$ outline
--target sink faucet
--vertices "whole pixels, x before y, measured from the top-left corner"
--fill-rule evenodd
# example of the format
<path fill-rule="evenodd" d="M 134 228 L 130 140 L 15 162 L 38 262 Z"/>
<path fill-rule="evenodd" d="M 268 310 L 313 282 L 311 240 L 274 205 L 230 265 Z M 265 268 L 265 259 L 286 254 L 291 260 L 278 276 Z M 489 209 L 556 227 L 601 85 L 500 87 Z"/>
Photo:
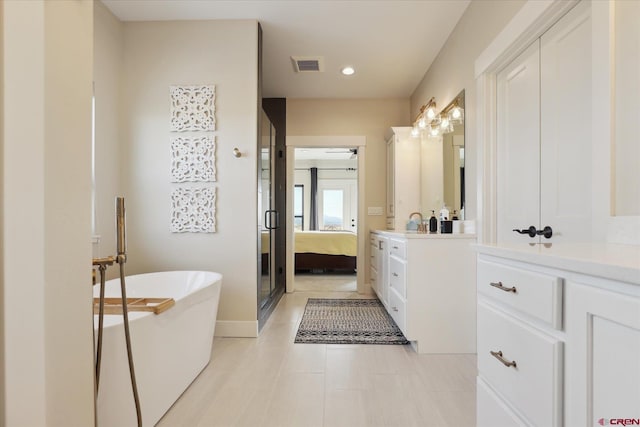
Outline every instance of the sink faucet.
<path fill-rule="evenodd" d="M 426 227 L 423 223 L 423 217 L 421 213 L 419 212 L 412 212 L 409 216 L 409 220 L 411 220 L 414 215 L 418 215 L 420 219 L 418 225 L 417 231 L 420 233 L 424 233 L 427 231 Z"/>

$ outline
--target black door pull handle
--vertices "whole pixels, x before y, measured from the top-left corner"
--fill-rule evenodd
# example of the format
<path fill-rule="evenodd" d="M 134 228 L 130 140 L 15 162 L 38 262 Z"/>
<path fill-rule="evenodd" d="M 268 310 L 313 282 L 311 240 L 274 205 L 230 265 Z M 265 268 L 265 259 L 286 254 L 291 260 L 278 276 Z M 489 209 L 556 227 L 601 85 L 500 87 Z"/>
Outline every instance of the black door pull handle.
<path fill-rule="evenodd" d="M 541 230 L 536 230 L 535 226 L 531 226 L 527 229 L 513 229 L 513 231 L 522 234 L 528 234 L 532 238 L 541 235 L 548 239 L 552 237 L 553 231 L 550 226 L 546 226 Z"/>
<path fill-rule="evenodd" d="M 539 230 L 537 231 L 537 235 L 542 235 L 546 238 L 548 239 L 552 237 L 553 233 L 553 231 L 551 227 L 549 226 L 545 226 L 543 230 Z"/>
<path fill-rule="evenodd" d="M 537 231 L 535 227 L 536 226 L 531 226 L 527 229 L 521 229 L 523 230 L 515 229 L 512 230 L 520 234 L 527 234 L 532 238 L 536 236 L 537 235 Z"/>

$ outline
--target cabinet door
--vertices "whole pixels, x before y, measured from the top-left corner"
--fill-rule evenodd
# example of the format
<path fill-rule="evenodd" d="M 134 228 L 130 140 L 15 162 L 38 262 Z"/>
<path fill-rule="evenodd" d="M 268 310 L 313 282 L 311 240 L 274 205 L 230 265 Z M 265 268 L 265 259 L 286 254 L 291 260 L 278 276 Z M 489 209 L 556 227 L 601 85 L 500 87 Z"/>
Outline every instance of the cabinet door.
<path fill-rule="evenodd" d="M 526 228 L 532 225 L 538 227 L 539 221 L 539 212 L 540 154 L 539 150 L 540 130 L 540 122 L 539 117 L 540 101 L 539 42 L 536 41 L 509 65 L 498 74 L 497 81 L 497 242 L 521 242 L 531 240 L 528 236 L 521 236 L 511 230 Z"/>
<path fill-rule="evenodd" d="M 386 178 L 387 178 L 386 185 L 386 197 L 387 201 L 386 205 L 387 217 L 393 218 L 395 214 L 394 204 L 395 202 L 395 146 L 394 136 L 387 143 L 387 155 Z"/>
<path fill-rule="evenodd" d="M 591 241 L 592 177 L 591 111 L 592 107 L 591 3 L 583 0 L 501 72 L 497 76 L 497 242 L 552 241 Z M 525 229 L 533 225 L 539 230 L 551 225 L 554 237 L 549 239 L 516 234 L 513 229 Z"/>
<path fill-rule="evenodd" d="M 554 232 L 551 240 L 542 238 L 543 243 L 551 241 L 555 243 L 562 241 L 582 242 L 591 241 L 592 173 L 592 131 L 591 28 L 590 2 L 582 1 L 541 37 L 541 135 L 540 144 L 541 160 L 540 227 L 551 226 Z"/>
<path fill-rule="evenodd" d="M 629 292 L 635 292 L 635 296 L 595 288 L 573 282 L 568 282 L 567 290 L 566 321 L 567 340 L 566 351 L 566 415 L 565 420 L 567 426 L 581 426 L 608 425 L 610 419 L 640 419 L 640 297 L 635 286 L 629 285 Z"/>
<path fill-rule="evenodd" d="M 378 279 L 379 298 L 386 308 L 388 305 L 389 283 L 388 274 L 388 264 L 389 260 L 388 245 L 388 239 L 385 237 L 379 237 L 377 265 Z"/>

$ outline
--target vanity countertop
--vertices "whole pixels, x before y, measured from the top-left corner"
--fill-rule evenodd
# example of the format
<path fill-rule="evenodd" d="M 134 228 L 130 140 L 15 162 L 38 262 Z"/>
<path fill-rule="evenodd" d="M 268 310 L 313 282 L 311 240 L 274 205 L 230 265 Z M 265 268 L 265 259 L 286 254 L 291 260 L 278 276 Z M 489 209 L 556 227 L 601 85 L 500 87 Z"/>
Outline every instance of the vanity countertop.
<path fill-rule="evenodd" d="M 479 244 L 474 246 L 478 253 L 516 260 L 579 273 L 640 285 L 640 246 L 631 245 L 586 243 L 576 244 L 559 243 L 551 245 L 535 244 Z"/>
<path fill-rule="evenodd" d="M 373 230 L 372 233 L 380 234 L 384 236 L 391 237 L 411 239 L 471 239 L 476 240 L 476 234 L 462 233 L 447 233 L 443 234 L 439 233 L 420 233 L 416 231 L 405 231 L 381 230 Z"/>

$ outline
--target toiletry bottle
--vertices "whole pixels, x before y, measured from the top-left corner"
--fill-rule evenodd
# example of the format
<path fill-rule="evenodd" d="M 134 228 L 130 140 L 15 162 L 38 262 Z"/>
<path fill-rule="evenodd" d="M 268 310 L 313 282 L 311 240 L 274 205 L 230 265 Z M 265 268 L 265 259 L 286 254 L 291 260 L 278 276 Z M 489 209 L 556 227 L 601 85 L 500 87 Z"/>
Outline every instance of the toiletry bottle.
<path fill-rule="evenodd" d="M 452 216 L 451 220 L 455 221 L 459 220 L 458 215 L 456 210 L 454 210 Z"/>
<path fill-rule="evenodd" d="M 440 210 L 440 221 L 450 220 L 449 219 L 449 211 L 446 206 L 442 206 L 444 207 Z"/>
<path fill-rule="evenodd" d="M 432 210 L 432 214 L 429 220 L 429 232 L 433 233 L 437 232 L 437 220 L 435 216 L 435 212 L 436 211 Z"/>

